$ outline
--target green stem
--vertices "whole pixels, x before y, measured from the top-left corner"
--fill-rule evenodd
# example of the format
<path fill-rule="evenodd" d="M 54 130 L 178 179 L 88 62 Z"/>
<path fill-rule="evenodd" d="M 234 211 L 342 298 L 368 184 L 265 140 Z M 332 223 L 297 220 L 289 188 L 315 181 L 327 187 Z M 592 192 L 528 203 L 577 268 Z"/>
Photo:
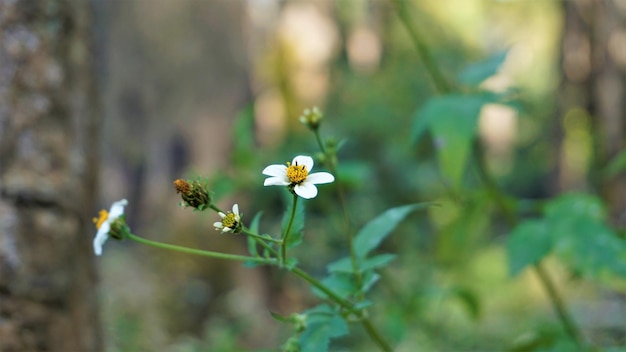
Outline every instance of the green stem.
<path fill-rule="evenodd" d="M 563 299 L 556 289 L 554 282 L 548 273 L 543 267 L 540 261 L 533 266 L 535 273 L 544 287 L 552 305 L 564 329 L 577 344 L 582 347 L 582 334 L 567 310 Z M 477 140 L 474 151 L 478 168 L 478 173 L 501 212 L 502 212 L 510 227 L 513 228 L 519 223 L 518 215 L 507 200 L 504 193 L 497 184 L 488 170 L 483 149 Z"/>
<path fill-rule="evenodd" d="M 434 60 L 427 45 L 421 37 L 407 8 L 406 0 L 392 0 L 393 4 L 394 4 L 399 18 L 406 29 L 426 68 L 429 73 L 436 88 L 441 94 L 446 94 L 452 91 L 452 86 L 447 81 L 445 77 Z"/>
<path fill-rule="evenodd" d="M 281 248 L 281 260 L 283 264 L 286 263 L 287 255 L 288 237 L 289 237 L 295 216 L 296 209 L 297 205 L 298 196 L 294 194 L 293 197 L 292 209 L 287 227 L 281 241 L 282 241 Z"/>
<path fill-rule="evenodd" d="M 393 351 L 389 344 L 376 329 L 367 317 L 363 316 L 362 312 L 354 308 L 353 304 L 339 296 L 322 283 L 304 271 L 296 267 L 289 270 L 297 276 L 303 279 L 326 294 L 330 299 L 344 308 L 358 316 L 361 323 L 370 337 L 379 347 L 382 351 L 389 352 Z"/>
<path fill-rule="evenodd" d="M 555 310 L 560 319 L 565 330 L 576 343 L 579 347 L 583 345 L 582 335 L 576 324 L 569 314 L 561 297 L 557 291 L 554 283 L 545 268 L 543 267 L 541 262 L 534 264 L 535 273 L 536 273 L 546 290 L 551 300 Z"/>
<path fill-rule="evenodd" d="M 241 232 L 248 236 L 265 241 L 268 241 L 281 244 L 282 242 L 283 241 L 272 238 L 265 237 L 253 232 L 246 228 L 243 228 Z"/>
<path fill-rule="evenodd" d="M 248 261 L 266 264 L 276 264 L 275 260 L 263 258 L 229 254 L 217 252 L 194 249 L 186 247 L 168 244 L 150 240 L 132 234 L 128 234 L 128 238 L 136 242 L 159 248 L 190 254 L 214 258 L 241 261 Z"/>
<path fill-rule="evenodd" d="M 361 291 L 362 285 L 362 278 L 353 244 L 354 241 L 350 223 L 350 218 L 343 190 L 341 183 L 337 181 L 336 184 L 337 191 L 344 216 L 344 222 L 345 232 L 347 235 L 352 267 L 355 279 L 355 283 L 359 291 Z M 334 155 L 329 155 L 324 146 L 318 129 L 315 129 L 314 132 L 321 151 L 329 161 L 328 166 L 330 170 L 335 176 L 338 181 L 339 176 L 334 160 L 336 160 Z"/>
<path fill-rule="evenodd" d="M 216 212 L 219 213 L 221 212 L 224 213 L 221 209 L 213 204 L 211 204 L 208 206 Z"/>
<path fill-rule="evenodd" d="M 241 231 L 246 235 L 255 238 L 259 244 L 270 252 L 275 256 L 278 257 L 278 255 L 277 251 L 265 242 L 265 240 L 269 240 L 276 243 L 282 243 L 280 242 L 282 241 L 263 237 L 257 234 L 251 232 L 245 228 Z"/>

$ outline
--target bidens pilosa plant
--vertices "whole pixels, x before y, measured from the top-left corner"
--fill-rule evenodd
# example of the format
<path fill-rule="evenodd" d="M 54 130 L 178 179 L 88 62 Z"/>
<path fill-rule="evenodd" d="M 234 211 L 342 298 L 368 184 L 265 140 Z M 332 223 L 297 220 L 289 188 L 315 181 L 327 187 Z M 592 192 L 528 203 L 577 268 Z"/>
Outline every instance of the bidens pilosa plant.
<path fill-rule="evenodd" d="M 322 119 L 322 113 L 318 108 L 306 109 L 300 120 L 315 136 L 320 148 L 319 157 L 325 161 L 330 172 L 312 172 L 315 164 L 313 157 L 306 155 L 297 155 L 289 163 L 269 165 L 260 173 L 269 177 L 264 180 L 263 186 L 281 186 L 293 197 L 287 209 L 281 233 L 272 235 L 259 230 L 259 214 L 246 226 L 238 204 L 234 204 L 231 211 L 223 211 L 213 200 L 206 181 L 177 179 L 173 182 L 176 192 L 181 196 L 181 207 L 190 207 L 198 211 L 213 210 L 219 218 L 214 223 L 215 230 L 223 234 L 240 234 L 246 236 L 248 241 L 249 255 L 240 255 L 189 248 L 150 240 L 133 234 L 126 224 L 123 212 L 126 200 L 115 202 L 108 213 L 102 209 L 99 219 L 94 219 L 98 229 L 94 242 L 94 250 L 97 256 L 102 253 L 102 246 L 108 237 L 120 240 L 127 239 L 159 248 L 197 255 L 243 262 L 249 266 L 266 265 L 287 271 L 310 284 L 322 303 L 305 311 L 286 316 L 271 313 L 277 320 L 294 325 L 294 334 L 281 348 L 286 351 L 327 351 L 331 339 L 348 334 L 348 324 L 361 324 L 372 341 L 383 351 L 392 351 L 391 345 L 370 319 L 367 308 L 374 303 L 365 298 L 367 293 L 381 277 L 376 271 L 391 263 L 395 256 L 391 254 L 372 254 L 378 246 L 410 212 L 424 208 L 427 204 L 411 204 L 390 209 L 368 223 L 355 236 L 347 228 L 346 233 L 349 256 L 328 264 L 328 277 L 319 280 L 299 267 L 297 258 L 288 256 L 288 250 L 303 242 L 302 235 L 305 230 L 304 213 L 301 202 L 313 200 L 318 194 L 318 185 L 335 183 L 335 190 L 342 203 L 347 224 L 349 215 L 343 199 L 343 191 L 340 183 L 336 183 L 337 169 L 336 141 L 330 140 L 324 145 L 319 129 Z"/>

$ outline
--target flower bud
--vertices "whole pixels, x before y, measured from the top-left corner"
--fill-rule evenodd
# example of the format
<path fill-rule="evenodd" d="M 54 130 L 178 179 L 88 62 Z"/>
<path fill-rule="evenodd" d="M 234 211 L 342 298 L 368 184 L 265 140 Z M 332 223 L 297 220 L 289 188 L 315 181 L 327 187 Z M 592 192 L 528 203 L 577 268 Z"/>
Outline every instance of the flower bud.
<path fill-rule="evenodd" d="M 180 194 L 183 201 L 182 206 L 190 206 L 199 210 L 203 210 L 210 206 L 212 201 L 206 186 L 205 184 L 198 181 L 198 180 L 189 182 L 189 181 L 178 179 L 173 182 L 176 190 Z"/>
<path fill-rule="evenodd" d="M 318 129 L 322 119 L 323 119 L 323 115 L 321 111 L 320 111 L 318 107 L 314 107 L 311 109 L 305 109 L 303 113 L 300 117 L 300 122 L 307 127 L 313 131 L 315 131 Z"/>

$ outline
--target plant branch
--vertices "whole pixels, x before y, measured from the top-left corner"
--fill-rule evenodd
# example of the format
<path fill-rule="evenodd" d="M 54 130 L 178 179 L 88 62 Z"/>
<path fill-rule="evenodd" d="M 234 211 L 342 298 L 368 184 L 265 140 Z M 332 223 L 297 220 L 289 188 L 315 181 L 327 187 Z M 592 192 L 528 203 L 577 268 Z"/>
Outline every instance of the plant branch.
<path fill-rule="evenodd" d="M 129 233 L 127 238 L 136 242 L 155 247 L 189 254 L 197 255 L 214 258 L 248 262 L 249 261 L 265 264 L 276 264 L 276 260 L 270 259 L 230 254 L 196 249 L 180 246 L 163 243 L 146 239 Z"/>
<path fill-rule="evenodd" d="M 289 270 L 297 276 L 303 279 L 326 294 L 330 299 L 352 313 L 357 315 L 361 323 L 370 337 L 379 347 L 382 351 L 389 352 L 393 351 L 389 344 L 376 329 L 368 318 L 364 316 L 362 311 L 355 309 L 353 304 L 339 296 L 325 285 L 304 271 L 296 267 Z"/>
<path fill-rule="evenodd" d="M 534 272 L 538 277 L 545 290 L 556 313 L 564 329 L 576 343 L 580 346 L 582 345 L 582 335 L 579 329 L 567 310 L 563 299 L 556 289 L 556 287 L 552 279 L 540 262 L 533 264 Z M 507 200 L 504 193 L 497 184 L 488 170 L 483 149 L 479 141 L 476 141 L 474 151 L 479 175 L 483 182 L 486 186 L 499 209 L 502 212 L 510 227 L 513 228 L 519 223 L 519 219 L 518 215 Z"/>
<path fill-rule="evenodd" d="M 359 292 L 361 292 L 362 284 L 362 278 L 353 244 L 354 240 L 350 222 L 350 217 L 342 186 L 339 181 L 339 175 L 334 161 L 337 160 L 335 155 L 329 155 L 326 148 L 324 147 L 318 128 L 313 131 L 321 151 L 329 161 L 328 166 L 330 170 L 335 176 L 337 180 L 336 187 L 343 213 L 345 231 L 348 241 L 348 245 L 350 253 L 352 267 L 355 279 L 355 283 Z"/>
<path fill-rule="evenodd" d="M 444 94 L 450 93 L 452 90 L 452 85 L 448 83 L 448 82 L 436 63 L 432 56 L 429 48 L 422 38 L 419 32 L 415 26 L 408 9 L 406 0 L 392 0 L 392 2 L 395 6 L 397 14 L 408 33 L 434 84 L 439 93 Z"/>

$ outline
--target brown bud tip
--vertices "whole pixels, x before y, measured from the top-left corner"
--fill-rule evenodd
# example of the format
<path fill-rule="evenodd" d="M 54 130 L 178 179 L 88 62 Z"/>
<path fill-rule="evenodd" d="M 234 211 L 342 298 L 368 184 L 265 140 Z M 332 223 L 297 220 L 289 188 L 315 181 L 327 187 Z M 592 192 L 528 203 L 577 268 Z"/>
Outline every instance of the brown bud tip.
<path fill-rule="evenodd" d="M 189 195 L 191 192 L 191 186 L 187 181 L 180 179 L 178 179 L 173 182 L 175 186 L 177 193 L 181 193 L 184 195 Z"/>

